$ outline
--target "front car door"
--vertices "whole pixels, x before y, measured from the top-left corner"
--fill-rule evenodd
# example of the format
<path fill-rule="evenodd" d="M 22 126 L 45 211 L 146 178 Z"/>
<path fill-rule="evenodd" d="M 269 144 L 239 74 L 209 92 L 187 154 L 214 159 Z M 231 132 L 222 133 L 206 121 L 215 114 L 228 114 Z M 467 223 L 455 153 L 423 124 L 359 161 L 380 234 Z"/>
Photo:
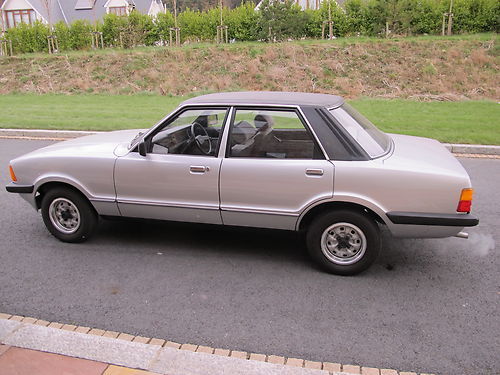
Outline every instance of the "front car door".
<path fill-rule="evenodd" d="M 305 122 L 298 108 L 246 107 L 234 108 L 227 141 L 225 157 L 222 162 L 220 184 L 221 213 L 224 224 L 287 229 L 294 229 L 301 212 L 312 203 L 333 197 L 334 165 L 326 159 L 324 152 Z"/>
<path fill-rule="evenodd" d="M 222 224 L 219 208 L 219 175 L 221 160 L 217 155 L 219 144 L 229 108 L 206 107 L 208 108 L 193 107 L 182 109 L 144 138 L 147 154 L 142 157 L 136 149 L 117 159 L 115 170 L 115 183 L 118 207 L 122 216 L 148 218 L 179 221 Z"/>

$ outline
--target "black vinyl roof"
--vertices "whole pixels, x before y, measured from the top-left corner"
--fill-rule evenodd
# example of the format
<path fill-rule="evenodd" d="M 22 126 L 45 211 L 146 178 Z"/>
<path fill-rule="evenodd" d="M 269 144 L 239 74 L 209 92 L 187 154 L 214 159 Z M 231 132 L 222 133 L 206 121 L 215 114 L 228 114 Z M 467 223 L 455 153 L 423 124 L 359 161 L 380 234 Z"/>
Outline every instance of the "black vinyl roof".
<path fill-rule="evenodd" d="M 325 94 L 290 92 L 276 92 L 257 91 L 253 92 L 228 92 L 209 94 L 196 97 L 184 101 L 181 105 L 192 104 L 210 104 L 233 105 L 287 105 L 310 106 L 317 106 L 331 108 L 338 107 L 344 103 L 344 99 L 338 96 Z"/>

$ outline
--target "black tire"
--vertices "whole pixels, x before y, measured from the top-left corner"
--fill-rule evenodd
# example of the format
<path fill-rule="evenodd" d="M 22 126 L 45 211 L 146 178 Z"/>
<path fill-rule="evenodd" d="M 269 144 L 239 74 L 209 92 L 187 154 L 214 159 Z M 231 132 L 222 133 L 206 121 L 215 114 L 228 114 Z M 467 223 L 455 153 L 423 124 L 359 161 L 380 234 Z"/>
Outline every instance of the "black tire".
<path fill-rule="evenodd" d="M 374 220 L 362 213 L 351 210 L 339 210 L 325 213 L 314 219 L 307 230 L 306 240 L 309 254 L 322 268 L 331 273 L 341 275 L 354 275 L 366 270 L 376 259 L 380 250 L 381 244 L 379 227 Z M 323 235 L 325 235 L 324 242 L 324 249 L 322 245 Z"/>
<path fill-rule="evenodd" d="M 42 199 L 41 208 L 42 217 L 45 225 L 51 234 L 58 239 L 64 242 L 76 243 L 84 241 L 91 237 L 97 226 L 98 220 L 98 215 L 88 200 L 80 193 L 72 189 L 63 187 L 58 187 L 45 192 Z M 59 211 L 54 208 L 60 208 Z"/>

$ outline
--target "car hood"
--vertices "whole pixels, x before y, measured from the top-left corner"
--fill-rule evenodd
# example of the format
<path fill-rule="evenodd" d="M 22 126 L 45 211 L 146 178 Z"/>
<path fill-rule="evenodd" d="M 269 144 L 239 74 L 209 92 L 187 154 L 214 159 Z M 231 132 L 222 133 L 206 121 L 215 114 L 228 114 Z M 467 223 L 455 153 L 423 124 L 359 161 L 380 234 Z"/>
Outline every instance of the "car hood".
<path fill-rule="evenodd" d="M 125 130 L 107 132 L 102 132 L 87 136 L 77 138 L 56 143 L 34 151 L 22 157 L 27 158 L 45 156 L 90 156 L 94 157 L 99 156 L 106 157 L 115 156 L 114 151 L 117 147 L 126 148 L 130 142 L 141 130 L 139 129 Z"/>
<path fill-rule="evenodd" d="M 394 142 L 394 148 L 392 154 L 384 160 L 384 164 L 387 164 L 393 167 L 409 168 L 419 172 L 433 173 L 441 175 L 450 175 L 468 178 L 468 174 L 460 163 L 449 150 L 444 147 L 439 141 L 432 139 L 420 137 L 395 134 L 389 134 Z"/>

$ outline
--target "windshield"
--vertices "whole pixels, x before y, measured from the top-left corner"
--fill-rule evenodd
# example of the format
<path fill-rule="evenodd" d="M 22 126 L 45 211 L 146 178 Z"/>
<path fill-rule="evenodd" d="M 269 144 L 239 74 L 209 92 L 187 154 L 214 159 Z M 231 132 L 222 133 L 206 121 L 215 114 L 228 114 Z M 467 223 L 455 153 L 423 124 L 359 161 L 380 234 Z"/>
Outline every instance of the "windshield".
<path fill-rule="evenodd" d="M 367 119 L 351 106 L 345 102 L 343 105 L 337 108 L 330 110 L 331 113 L 338 121 L 372 158 L 380 156 L 388 151 L 390 147 L 390 137 L 381 131 Z"/>

